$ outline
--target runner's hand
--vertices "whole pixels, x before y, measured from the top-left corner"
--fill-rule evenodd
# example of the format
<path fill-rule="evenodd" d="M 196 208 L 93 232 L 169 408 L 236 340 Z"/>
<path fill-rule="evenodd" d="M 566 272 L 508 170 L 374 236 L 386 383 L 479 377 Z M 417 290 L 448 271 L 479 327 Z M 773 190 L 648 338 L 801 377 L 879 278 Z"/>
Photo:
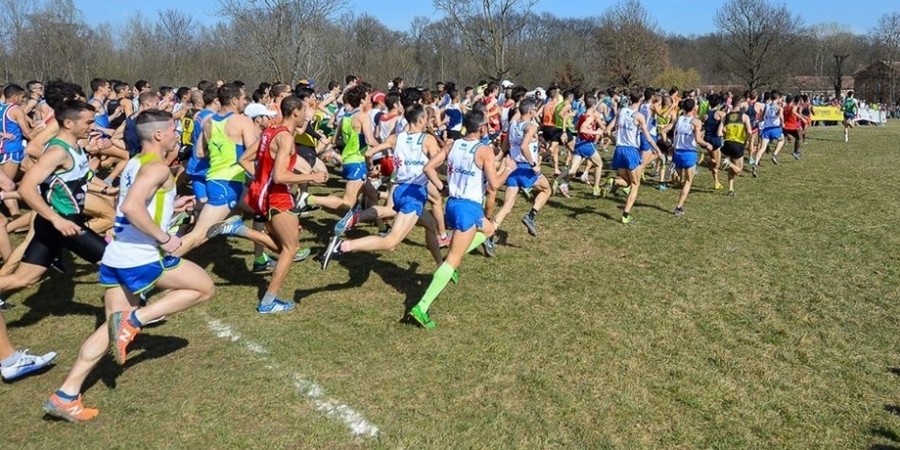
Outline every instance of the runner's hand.
<path fill-rule="evenodd" d="M 324 171 L 320 171 L 322 172 L 314 172 L 311 174 L 312 178 L 312 182 L 317 183 L 325 183 L 328 179 L 328 173 Z"/>
<path fill-rule="evenodd" d="M 17 187 L 13 180 L 5 176 L 0 176 L 0 189 L 6 192 L 11 192 L 15 191 Z"/>
<path fill-rule="evenodd" d="M 174 207 L 174 212 L 181 212 L 187 210 L 192 210 L 195 202 L 195 196 L 181 196 L 175 200 Z"/>
<path fill-rule="evenodd" d="M 57 218 L 53 223 L 54 227 L 65 237 L 70 237 L 75 236 L 82 233 L 82 228 L 73 222 L 62 218 Z"/>
<path fill-rule="evenodd" d="M 164 244 L 159 244 L 158 247 L 165 252 L 170 255 L 172 254 L 180 248 L 182 244 L 182 240 L 177 236 L 173 235 L 169 235 L 169 240 Z"/>

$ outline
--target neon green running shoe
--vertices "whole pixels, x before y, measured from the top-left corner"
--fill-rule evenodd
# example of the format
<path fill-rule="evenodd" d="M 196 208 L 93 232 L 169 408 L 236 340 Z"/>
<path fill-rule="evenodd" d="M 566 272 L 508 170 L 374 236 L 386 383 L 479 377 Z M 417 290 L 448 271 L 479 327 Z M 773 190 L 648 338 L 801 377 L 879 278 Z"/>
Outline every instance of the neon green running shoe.
<path fill-rule="evenodd" d="M 427 312 L 423 311 L 419 305 L 416 305 L 410 310 L 409 315 L 424 328 L 429 329 L 434 329 L 436 326 L 435 322 L 432 321 L 428 315 Z"/>
<path fill-rule="evenodd" d="M 623 215 L 621 219 L 622 223 L 625 224 L 632 224 L 634 220 L 633 216 L 631 215 L 625 216 Z"/>

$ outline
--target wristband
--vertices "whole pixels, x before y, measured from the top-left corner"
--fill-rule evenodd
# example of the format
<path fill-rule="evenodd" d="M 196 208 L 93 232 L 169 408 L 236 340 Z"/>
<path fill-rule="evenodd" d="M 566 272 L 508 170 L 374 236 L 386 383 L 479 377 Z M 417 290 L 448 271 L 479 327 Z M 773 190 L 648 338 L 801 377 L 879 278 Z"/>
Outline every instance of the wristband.
<path fill-rule="evenodd" d="M 170 242 L 172 238 L 172 236 L 171 234 L 167 234 L 168 238 L 165 242 L 160 242 L 159 245 L 164 245 Z"/>

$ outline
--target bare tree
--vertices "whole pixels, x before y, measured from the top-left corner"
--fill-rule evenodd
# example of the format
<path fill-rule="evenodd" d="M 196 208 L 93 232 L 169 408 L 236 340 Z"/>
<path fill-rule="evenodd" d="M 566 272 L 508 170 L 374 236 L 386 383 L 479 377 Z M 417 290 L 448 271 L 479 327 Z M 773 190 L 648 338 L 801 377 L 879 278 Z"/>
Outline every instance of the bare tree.
<path fill-rule="evenodd" d="M 877 25 L 873 31 L 873 34 L 877 44 L 883 48 L 887 56 L 888 63 L 890 70 L 890 92 L 889 103 L 893 104 L 896 101 L 895 96 L 895 74 L 894 63 L 900 53 L 900 13 L 895 12 L 891 13 L 886 13 L 880 17 Z"/>
<path fill-rule="evenodd" d="M 601 16 L 599 28 L 596 32 L 596 38 L 605 77 L 610 81 L 625 86 L 646 86 L 656 74 L 667 68 L 669 64 L 669 51 L 665 41 L 639 0 L 626 0 L 606 10 Z"/>
<path fill-rule="evenodd" d="M 219 0 L 220 14 L 231 21 L 233 31 L 239 33 L 238 41 L 249 46 L 254 57 L 269 69 L 270 76 L 283 80 L 292 81 L 302 76 L 309 77 L 319 77 L 323 72 L 322 67 L 314 65 L 315 60 L 323 57 L 317 44 L 322 37 L 322 29 L 317 26 L 348 6 L 348 0 Z M 301 73 L 301 69 L 317 71 L 315 73 Z"/>
<path fill-rule="evenodd" d="M 716 11 L 715 22 L 720 31 L 721 38 L 719 48 L 728 66 L 733 67 L 735 74 L 753 90 L 762 85 L 777 84 L 789 71 L 794 57 L 801 52 L 803 38 L 806 32 L 802 28 L 802 22 L 799 16 L 793 16 L 784 4 L 778 8 L 766 0 L 729 0 Z"/>
<path fill-rule="evenodd" d="M 537 0 L 433 0 L 434 9 L 444 12 L 457 27 L 467 51 L 482 74 L 495 80 L 503 79 L 512 69 L 507 57 L 510 36 L 526 25 L 526 20 Z"/>

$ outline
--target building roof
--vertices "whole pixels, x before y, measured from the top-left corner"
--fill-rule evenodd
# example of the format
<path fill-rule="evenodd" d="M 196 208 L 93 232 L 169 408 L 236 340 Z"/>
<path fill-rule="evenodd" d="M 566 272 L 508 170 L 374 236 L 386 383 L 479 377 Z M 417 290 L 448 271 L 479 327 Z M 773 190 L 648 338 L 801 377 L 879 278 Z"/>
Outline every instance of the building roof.
<path fill-rule="evenodd" d="M 791 79 L 790 87 L 801 90 L 830 90 L 834 89 L 834 78 L 827 76 L 796 76 Z M 850 76 L 843 76 L 841 82 L 841 90 L 849 90 L 854 88 L 854 77 Z"/>
<path fill-rule="evenodd" d="M 876 66 L 881 65 L 889 67 L 893 67 L 893 70 L 900 71 L 900 61 L 893 61 L 879 60 L 854 73 L 854 76 L 874 69 Z"/>

